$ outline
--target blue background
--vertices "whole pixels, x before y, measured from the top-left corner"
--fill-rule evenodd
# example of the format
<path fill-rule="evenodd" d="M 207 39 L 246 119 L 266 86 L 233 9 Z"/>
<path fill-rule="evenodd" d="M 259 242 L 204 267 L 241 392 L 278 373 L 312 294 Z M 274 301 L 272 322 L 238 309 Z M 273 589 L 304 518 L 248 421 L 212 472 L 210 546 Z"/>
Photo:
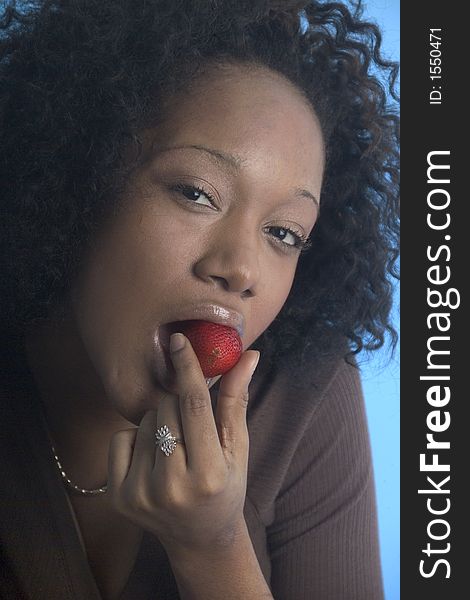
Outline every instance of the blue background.
<path fill-rule="evenodd" d="M 400 532 L 399 517 L 399 464 L 400 458 L 399 435 L 400 406 L 399 401 L 399 358 L 398 349 L 391 361 L 389 352 L 384 348 L 360 360 L 372 448 L 377 494 L 380 540 L 383 572 L 386 600 L 396 600 L 400 598 L 399 583 L 400 574 L 399 555 Z M 399 0 L 364 0 L 364 17 L 377 23 L 382 30 L 383 38 L 383 56 L 393 60 L 399 60 Z M 393 317 L 395 328 L 399 328 L 398 289 L 395 294 L 395 306 Z"/>

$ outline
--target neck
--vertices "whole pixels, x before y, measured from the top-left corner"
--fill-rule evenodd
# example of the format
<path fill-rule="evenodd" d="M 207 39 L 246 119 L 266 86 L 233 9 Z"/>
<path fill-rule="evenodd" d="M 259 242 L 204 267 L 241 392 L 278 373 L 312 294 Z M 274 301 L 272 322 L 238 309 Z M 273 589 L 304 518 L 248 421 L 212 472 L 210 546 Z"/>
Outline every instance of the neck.
<path fill-rule="evenodd" d="M 102 486 L 107 480 L 108 447 L 112 436 L 116 431 L 135 427 L 116 411 L 106 397 L 103 387 L 74 328 L 71 319 L 59 322 L 49 321 L 37 326 L 29 332 L 25 342 L 26 357 L 45 409 L 45 416 L 54 445 L 63 467 L 70 479 L 82 488 L 94 488 Z"/>

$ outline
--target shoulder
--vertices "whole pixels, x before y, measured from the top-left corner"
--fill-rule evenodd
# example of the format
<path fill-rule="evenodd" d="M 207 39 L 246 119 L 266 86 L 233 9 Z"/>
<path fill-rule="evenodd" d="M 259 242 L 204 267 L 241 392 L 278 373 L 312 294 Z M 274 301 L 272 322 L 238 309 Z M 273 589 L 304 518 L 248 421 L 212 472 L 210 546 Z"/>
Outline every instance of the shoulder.
<path fill-rule="evenodd" d="M 291 432 L 296 435 L 304 432 L 318 420 L 319 416 L 325 417 L 329 412 L 337 416 L 337 411 L 341 406 L 346 411 L 353 406 L 360 411 L 362 403 L 362 390 L 359 370 L 353 357 L 346 358 L 348 349 L 346 344 L 338 344 L 336 351 L 321 359 L 315 358 L 306 362 L 305 367 L 301 372 L 292 372 L 287 365 L 273 368 L 261 361 L 250 388 L 250 397 L 248 409 L 248 422 L 252 429 L 262 423 L 264 432 L 269 427 L 275 428 L 282 426 L 287 434 Z"/>
<path fill-rule="evenodd" d="M 273 408 L 276 418 L 264 411 L 266 429 L 261 421 L 257 423 L 257 442 L 250 438 L 250 446 L 253 450 L 250 486 L 247 491 L 266 527 L 266 540 L 272 567 L 271 585 L 274 597 L 318 597 L 383 599 L 378 544 L 374 481 L 366 416 L 358 368 L 340 355 L 312 373 L 306 373 L 303 380 L 290 385 L 287 377 L 279 381 L 278 401 L 282 406 Z"/>
<path fill-rule="evenodd" d="M 293 377 L 287 368 L 274 371 L 261 364 L 262 368 L 254 380 L 251 388 L 247 420 L 250 439 L 250 452 L 247 493 L 257 507 L 265 524 L 269 523 L 274 518 L 275 502 L 299 475 L 316 464 L 316 477 L 329 477 L 328 468 L 334 467 L 338 473 L 345 471 L 347 462 L 342 453 L 350 451 L 350 460 L 362 460 L 367 471 L 369 460 L 369 443 L 359 371 L 355 365 L 345 360 L 347 346 L 341 345 L 335 354 L 321 362 L 309 364 L 302 376 Z M 321 456 L 329 456 L 327 471 L 320 468 Z"/>

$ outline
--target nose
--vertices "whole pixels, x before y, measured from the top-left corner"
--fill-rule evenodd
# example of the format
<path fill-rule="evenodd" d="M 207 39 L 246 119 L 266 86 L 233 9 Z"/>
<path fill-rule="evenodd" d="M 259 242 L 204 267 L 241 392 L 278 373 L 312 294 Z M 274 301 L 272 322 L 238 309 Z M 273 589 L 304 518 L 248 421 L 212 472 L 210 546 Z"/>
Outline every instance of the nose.
<path fill-rule="evenodd" d="M 194 271 L 197 276 L 205 281 L 212 281 L 227 291 L 239 293 L 243 296 L 256 296 L 260 276 L 259 251 L 257 245 L 255 232 L 249 233 L 246 223 L 237 227 L 232 223 L 231 227 L 222 227 L 217 231 L 213 231 L 207 248 L 202 257 L 197 260 L 194 266 Z"/>

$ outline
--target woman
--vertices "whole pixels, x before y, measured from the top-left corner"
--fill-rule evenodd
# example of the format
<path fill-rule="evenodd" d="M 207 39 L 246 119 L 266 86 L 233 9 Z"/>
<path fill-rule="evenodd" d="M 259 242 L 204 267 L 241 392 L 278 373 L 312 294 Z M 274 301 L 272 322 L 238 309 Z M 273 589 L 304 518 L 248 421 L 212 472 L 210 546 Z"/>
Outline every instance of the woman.
<path fill-rule="evenodd" d="M 371 63 L 389 73 L 392 88 L 396 68 L 379 57 L 380 32 L 343 5 L 302 1 L 233 3 L 221 1 L 62 0 L 20 3 L 3 11 L 1 37 L 2 316 L 2 517 L 2 592 L 7 598 L 166 599 L 175 598 L 382 599 L 373 480 L 366 423 L 354 353 L 382 345 L 389 326 L 390 282 L 397 246 L 397 118 L 386 104 L 384 90 L 369 71 Z M 206 379 L 189 339 L 171 333 L 188 320 L 218 323 L 239 330 L 243 353 L 228 373 Z M 171 444 L 165 453 L 163 427 Z"/>

